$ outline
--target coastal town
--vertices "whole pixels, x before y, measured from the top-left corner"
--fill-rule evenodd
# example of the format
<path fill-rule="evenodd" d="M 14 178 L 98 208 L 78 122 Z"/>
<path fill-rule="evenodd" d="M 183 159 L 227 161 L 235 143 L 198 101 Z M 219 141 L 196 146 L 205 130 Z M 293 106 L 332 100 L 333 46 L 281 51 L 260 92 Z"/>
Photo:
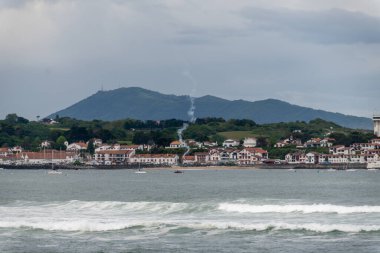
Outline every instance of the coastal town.
<path fill-rule="evenodd" d="M 6 166 L 45 165 L 86 166 L 108 168 L 115 166 L 122 167 L 140 167 L 149 166 L 153 167 L 192 166 L 250 166 L 267 165 L 280 167 L 286 165 L 316 165 L 330 167 L 328 166 L 351 164 L 364 166 L 368 164 L 380 164 L 380 117 L 373 117 L 374 129 L 373 134 L 368 133 L 370 137 L 367 142 L 354 142 L 352 137 L 348 145 L 342 145 L 342 140 L 338 141 L 334 138 L 341 138 L 342 134 L 338 135 L 334 133 L 333 127 L 325 128 L 320 136 L 302 140 L 301 138 L 306 130 L 294 129 L 288 137 L 279 139 L 268 146 L 268 142 L 259 137 L 227 138 L 219 142 L 211 139 L 202 141 L 198 139 L 182 138 L 182 132 L 178 132 L 177 140 L 172 140 L 163 145 L 159 145 L 148 138 L 144 138 L 144 132 L 138 132 L 133 128 L 145 123 L 136 121 L 132 122 L 127 120 L 124 125 L 134 133 L 134 137 L 130 143 L 121 143 L 116 141 L 108 142 L 100 138 L 95 138 L 88 135 L 83 135 L 85 128 L 72 127 L 67 133 L 73 133 L 77 131 L 75 137 L 87 136 L 87 140 L 70 142 L 62 135 L 58 137 L 56 142 L 49 140 L 40 141 L 37 148 L 30 150 L 21 145 L 10 147 L 3 145 L 0 149 L 0 165 Z M 47 130 L 51 132 L 50 127 L 59 123 L 55 121 L 43 119 L 37 127 L 45 126 Z M 13 122 L 23 122 L 24 125 L 29 123 L 22 118 L 13 115 L 7 118 L 14 118 Z M 233 121 L 232 123 L 239 124 L 243 123 L 253 125 L 254 122 L 244 121 Z M 174 122 L 173 131 L 182 122 Z M 318 120 L 312 123 L 316 124 L 327 123 Z M 220 119 L 212 119 L 211 125 L 215 122 Z M 147 123 L 156 126 L 157 122 Z M 174 121 L 169 121 L 164 124 L 172 123 Z"/>
<path fill-rule="evenodd" d="M 174 166 L 178 165 L 187 166 L 206 166 L 211 165 L 215 166 L 222 165 L 249 166 L 263 164 L 281 165 L 286 164 L 363 164 L 372 163 L 380 160 L 380 138 L 373 139 L 367 143 L 355 143 L 348 147 L 341 145 L 333 145 L 335 139 L 327 138 L 313 138 L 302 144 L 299 140 L 288 139 L 280 141 L 274 145 L 278 148 L 283 148 L 289 145 L 297 145 L 298 152 L 286 154 L 285 159 L 271 159 L 267 150 L 257 146 L 257 139 L 250 137 L 241 141 L 229 139 L 220 144 L 216 142 L 198 142 L 193 140 L 173 141 L 166 149 L 168 153 L 149 153 L 154 147 L 146 144 L 136 145 L 106 144 L 99 139 L 91 140 L 94 146 L 94 153 L 90 154 L 88 150 L 90 142 L 65 143 L 66 147 L 65 151 L 51 149 L 48 141 L 41 142 L 41 151 L 36 152 L 28 151 L 19 146 L 8 148 L 0 148 L 0 164 L 9 165 L 78 164 L 110 166 L 115 165 L 131 165 Z M 174 154 L 168 151 L 188 148 L 192 150 L 203 150 L 203 152 L 191 152 L 187 155 Z M 309 147 L 324 147 L 329 149 L 328 154 L 313 152 L 304 152 Z"/>

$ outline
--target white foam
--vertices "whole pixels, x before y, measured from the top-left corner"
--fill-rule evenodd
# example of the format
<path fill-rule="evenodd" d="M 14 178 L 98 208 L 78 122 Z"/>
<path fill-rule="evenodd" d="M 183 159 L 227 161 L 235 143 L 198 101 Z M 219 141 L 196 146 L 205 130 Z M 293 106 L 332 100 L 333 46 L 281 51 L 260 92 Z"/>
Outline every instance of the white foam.
<path fill-rule="evenodd" d="M 72 232 L 76 231 L 85 232 L 98 232 L 137 228 L 151 229 L 169 231 L 166 227 L 185 227 L 198 230 L 219 230 L 223 231 L 227 230 L 250 231 L 279 231 L 283 230 L 298 231 L 303 230 L 320 233 L 337 232 L 351 233 L 370 232 L 375 232 L 380 231 L 380 226 L 376 225 L 335 224 L 327 224 L 311 223 L 299 224 L 277 223 L 256 223 L 250 224 L 234 222 L 205 221 L 201 222 L 191 221 L 173 221 L 169 220 L 165 221 L 133 221 L 135 222 L 127 221 L 113 222 L 109 223 L 101 221 L 86 221 L 73 220 L 69 221 L 58 221 L 54 222 L 38 221 L 0 221 L 0 228 L 9 228 L 18 229 L 22 228 L 27 229 L 38 229 L 50 231 L 65 231 Z"/>
<path fill-rule="evenodd" d="M 291 213 L 296 212 L 308 214 L 309 213 L 332 213 L 343 214 L 366 213 L 380 213 L 380 206 L 343 206 L 327 204 L 298 205 L 254 205 L 248 204 L 226 203 L 221 203 L 218 207 L 219 210 L 227 212 L 248 213 Z"/>
<path fill-rule="evenodd" d="M 277 223 L 256 223 L 252 224 L 232 223 L 217 222 L 213 223 L 207 223 L 202 224 L 194 225 L 194 227 L 203 228 L 213 228 L 225 230 L 228 229 L 234 230 L 253 231 L 259 231 L 274 230 L 272 231 L 288 230 L 295 231 L 300 230 L 304 230 L 314 232 L 322 233 L 335 232 L 333 231 L 348 233 L 373 232 L 380 231 L 380 226 L 376 225 L 365 225 L 343 224 L 327 224 L 311 223 L 299 224 Z"/>
<path fill-rule="evenodd" d="M 38 229 L 52 231 L 70 231 L 93 232 L 109 231 L 126 229 L 138 226 L 151 227 L 155 227 L 160 225 L 158 223 L 150 222 L 125 222 L 127 221 L 117 222 L 94 221 L 88 220 L 85 221 L 81 220 L 55 221 L 42 221 L 21 220 L 17 221 L 0 221 L 0 228 L 13 228 L 18 229 L 22 228 L 29 229 Z"/>

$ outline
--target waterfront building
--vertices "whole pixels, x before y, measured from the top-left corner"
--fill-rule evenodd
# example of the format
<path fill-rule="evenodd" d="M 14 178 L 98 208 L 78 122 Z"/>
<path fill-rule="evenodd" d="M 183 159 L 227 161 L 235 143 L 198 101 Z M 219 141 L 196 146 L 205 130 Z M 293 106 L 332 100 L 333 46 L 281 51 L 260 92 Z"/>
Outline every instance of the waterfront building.
<path fill-rule="evenodd" d="M 185 165 L 194 165 L 196 163 L 196 159 L 195 156 L 191 155 L 186 155 L 188 156 L 184 156 L 182 160 L 182 164 Z"/>
<path fill-rule="evenodd" d="M 45 151 L 35 152 L 25 152 L 17 153 L 14 158 L 17 161 L 24 164 L 52 164 L 50 163 L 59 164 L 65 164 L 72 163 L 79 158 L 74 152 L 63 151 L 53 150 L 43 150 Z"/>
<path fill-rule="evenodd" d="M 261 163 L 266 160 L 268 159 L 268 153 L 267 151 L 260 148 L 245 148 L 239 152 L 238 155 L 238 164 L 243 165 L 248 165 Z"/>
<path fill-rule="evenodd" d="M 298 164 L 305 163 L 306 161 L 306 155 L 304 153 L 300 152 L 295 152 L 297 153 L 290 153 L 285 156 L 285 159 L 286 163 L 291 164 Z"/>
<path fill-rule="evenodd" d="M 116 164 L 124 164 L 128 163 L 131 156 L 135 154 L 135 150 L 114 150 L 109 149 L 105 150 L 101 150 L 95 151 L 94 157 L 95 161 L 99 164 L 109 165 Z"/>
<path fill-rule="evenodd" d="M 129 162 L 133 164 L 142 164 L 161 165 L 165 165 L 169 166 L 178 164 L 178 159 L 179 159 L 178 155 L 172 154 L 134 154 L 129 160 Z"/>
<path fill-rule="evenodd" d="M 205 164 L 209 162 L 210 160 L 210 158 L 209 153 L 205 152 L 197 152 L 193 155 L 195 155 L 195 159 L 197 164 Z"/>

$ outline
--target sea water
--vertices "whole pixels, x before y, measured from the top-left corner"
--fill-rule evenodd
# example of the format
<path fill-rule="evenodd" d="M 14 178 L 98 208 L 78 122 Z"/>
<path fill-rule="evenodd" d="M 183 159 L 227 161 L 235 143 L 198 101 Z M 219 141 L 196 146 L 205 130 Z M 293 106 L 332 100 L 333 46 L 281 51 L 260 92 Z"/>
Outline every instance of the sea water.
<path fill-rule="evenodd" d="M 300 170 L 295 172 L 284 170 L 196 170 L 177 175 L 168 170 L 151 170 L 144 174 L 137 174 L 130 170 L 93 170 L 65 171 L 60 175 L 49 175 L 43 170 L 1 170 L 0 175 L 0 252 L 293 252 L 380 252 L 380 172 L 358 170 L 354 172 L 338 171 L 332 172 L 312 170 Z"/>

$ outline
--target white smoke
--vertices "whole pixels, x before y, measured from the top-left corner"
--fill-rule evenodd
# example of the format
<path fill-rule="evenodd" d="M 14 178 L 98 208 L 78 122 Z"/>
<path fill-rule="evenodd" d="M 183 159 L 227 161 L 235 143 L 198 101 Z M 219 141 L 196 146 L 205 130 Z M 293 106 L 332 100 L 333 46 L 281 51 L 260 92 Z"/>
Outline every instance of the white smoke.
<path fill-rule="evenodd" d="M 192 85 L 192 89 L 191 93 L 189 97 L 190 101 L 190 107 L 187 113 L 189 117 L 189 122 L 193 124 L 196 120 L 195 113 L 196 106 L 195 108 L 195 103 L 194 98 L 197 86 L 197 83 L 195 79 L 188 70 L 186 70 L 181 73 L 187 78 L 187 79 L 191 81 Z M 187 144 L 183 139 L 183 132 L 187 129 L 189 125 L 188 123 L 184 123 L 182 127 L 177 131 L 179 139 L 181 146 L 186 148 L 186 152 L 183 154 L 182 159 L 190 152 L 190 148 Z"/>

